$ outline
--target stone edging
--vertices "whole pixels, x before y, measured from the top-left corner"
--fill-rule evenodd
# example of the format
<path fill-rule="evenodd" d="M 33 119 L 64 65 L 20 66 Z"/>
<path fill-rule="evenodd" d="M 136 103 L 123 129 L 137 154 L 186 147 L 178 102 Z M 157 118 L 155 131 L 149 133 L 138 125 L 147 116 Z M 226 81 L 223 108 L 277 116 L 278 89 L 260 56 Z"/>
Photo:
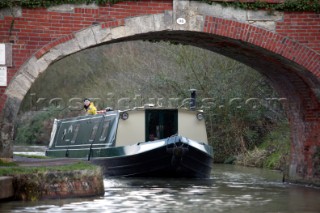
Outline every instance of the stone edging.
<path fill-rule="evenodd" d="M 65 171 L 50 171 L 43 173 L 21 174 L 15 175 L 9 178 L 12 182 L 12 188 L 11 199 L 17 200 L 32 201 L 44 199 L 49 199 L 81 197 L 100 196 L 104 194 L 103 174 L 100 167 L 94 170 L 87 170 Z M 2 197 L 4 198 L 11 198 L 7 197 Z"/>

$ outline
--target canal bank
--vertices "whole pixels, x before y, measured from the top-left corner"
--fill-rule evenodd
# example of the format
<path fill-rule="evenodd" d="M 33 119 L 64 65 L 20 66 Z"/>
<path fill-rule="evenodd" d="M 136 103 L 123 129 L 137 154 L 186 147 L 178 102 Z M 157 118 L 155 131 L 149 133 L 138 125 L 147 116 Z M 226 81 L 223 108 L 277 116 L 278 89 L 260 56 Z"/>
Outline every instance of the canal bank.
<path fill-rule="evenodd" d="M 19 157 L 14 159 L 14 165 L 0 167 L 0 185 L 1 189 L 0 200 L 18 200 L 31 201 L 45 199 L 51 199 L 74 198 L 96 196 L 104 195 L 103 175 L 101 168 L 84 161 L 67 159 L 32 159 Z"/>

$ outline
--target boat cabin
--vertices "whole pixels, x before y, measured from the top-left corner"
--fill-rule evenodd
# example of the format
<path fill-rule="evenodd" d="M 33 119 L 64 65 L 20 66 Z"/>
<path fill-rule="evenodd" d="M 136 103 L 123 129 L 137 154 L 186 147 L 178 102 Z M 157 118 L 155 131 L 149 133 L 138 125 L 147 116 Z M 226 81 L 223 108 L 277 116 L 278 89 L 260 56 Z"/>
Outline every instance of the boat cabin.
<path fill-rule="evenodd" d="M 49 147 L 46 153 L 48 156 L 63 157 L 83 157 L 88 156 L 88 150 L 101 150 L 110 147 L 126 146 L 143 142 L 159 140 L 165 138 L 176 135 L 182 135 L 192 140 L 207 144 L 207 137 L 203 112 L 199 111 L 183 109 L 179 109 L 144 107 L 123 111 L 117 110 L 91 116 L 83 116 L 54 121 Z"/>
<path fill-rule="evenodd" d="M 193 111 L 182 109 L 173 109 L 151 108 L 146 108 L 142 110 L 135 110 L 122 112 L 120 116 L 116 140 L 118 146 L 123 146 L 131 144 L 134 142 L 153 141 L 169 137 L 175 135 L 182 135 L 186 137 L 200 142 L 207 143 L 207 137 L 204 118 L 202 111 Z"/>

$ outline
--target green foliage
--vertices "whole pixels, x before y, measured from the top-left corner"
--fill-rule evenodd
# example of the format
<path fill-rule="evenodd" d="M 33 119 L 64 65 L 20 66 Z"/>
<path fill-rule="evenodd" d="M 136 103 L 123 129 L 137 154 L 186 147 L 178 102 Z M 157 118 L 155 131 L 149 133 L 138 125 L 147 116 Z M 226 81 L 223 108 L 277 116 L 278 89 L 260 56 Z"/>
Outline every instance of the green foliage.
<path fill-rule="evenodd" d="M 229 158 L 253 149 L 263 143 L 265 136 L 276 127 L 278 123 L 286 119 L 280 104 L 270 105 L 266 98 L 274 98 L 278 97 L 274 90 L 270 87 L 266 79 L 256 71 L 238 62 L 206 50 L 185 45 L 173 45 L 163 42 L 152 43 L 140 41 L 133 41 L 107 45 L 89 49 L 69 56 L 52 65 L 35 81 L 22 104 L 21 113 L 27 115 L 30 111 L 49 108 L 49 102 L 52 98 L 61 97 L 65 103 L 63 107 L 57 107 L 55 116 L 64 116 L 79 115 L 80 111 L 72 111 L 67 107 L 68 100 L 77 97 L 81 100 L 85 97 L 101 98 L 95 102 L 99 110 L 109 106 L 115 109 L 123 109 L 118 101 L 125 97 L 129 98 L 128 103 L 130 107 L 141 106 L 146 103 L 156 103 L 162 98 L 163 106 L 168 106 L 168 99 L 177 97 L 181 101 L 175 106 L 180 106 L 182 100 L 190 96 L 188 89 L 193 88 L 198 89 L 197 106 L 205 111 L 207 131 L 210 144 L 215 148 L 215 162 L 224 162 Z M 36 108 L 31 104 L 37 104 L 37 99 L 33 100 L 31 94 L 36 94 L 37 98 L 47 99 Z M 25 134 L 32 131 L 30 123 L 25 123 L 28 131 L 22 132 L 19 127 L 16 134 Z M 35 130 L 49 136 L 51 128 Z M 28 141 L 41 141 L 41 138 Z M 29 121 L 33 124 L 38 124 L 34 121 Z"/>
<path fill-rule="evenodd" d="M 312 157 L 313 164 L 316 165 L 315 174 L 320 174 L 320 146 L 317 146 L 315 150 L 314 149 L 314 153 Z"/>
<path fill-rule="evenodd" d="M 265 161 L 263 165 L 263 167 L 271 169 L 281 169 L 282 165 L 282 163 L 283 163 L 285 162 L 281 162 L 282 154 L 283 153 L 277 152 L 270 154 Z"/>
<path fill-rule="evenodd" d="M 255 10 L 260 10 L 258 9 L 273 11 L 277 11 L 298 12 L 307 11 L 314 12 L 320 12 L 320 2 L 317 0 L 285 0 L 284 2 L 280 3 L 269 3 L 265 1 L 262 1 L 258 0 L 249 2 L 241 1 L 228 1 L 216 2 L 213 0 L 193 0 L 203 2 L 210 4 L 214 3 L 221 4 L 226 7 L 229 6 L 242 9 Z"/>
<path fill-rule="evenodd" d="M 18 131 L 15 138 L 15 143 L 20 144 L 26 144 L 30 145 L 35 144 L 43 144 L 43 140 L 48 140 L 49 135 L 46 131 L 45 127 L 49 126 L 51 127 L 53 117 L 57 115 L 57 112 L 53 109 L 55 108 L 49 108 L 48 110 L 35 112 L 34 113 L 30 113 L 29 118 L 30 119 L 24 120 L 20 120 L 17 125 Z"/>
<path fill-rule="evenodd" d="M 247 152 L 243 153 L 237 157 L 236 164 L 245 166 L 254 167 L 263 167 L 263 165 L 268 154 L 266 150 L 255 147 L 254 149 Z"/>
<path fill-rule="evenodd" d="M 236 164 L 247 166 L 260 167 L 266 168 L 273 169 L 285 170 L 289 155 L 290 151 L 290 135 L 289 126 L 287 122 L 280 122 L 275 126 L 273 130 L 268 133 L 263 139 L 263 142 L 260 146 L 241 154 L 237 156 Z"/>
<path fill-rule="evenodd" d="M 279 169 L 284 170 L 285 165 L 286 167 L 286 162 L 288 162 L 289 155 L 290 151 L 290 133 L 289 126 L 287 122 L 282 122 L 277 125 L 277 128 L 272 131 L 265 137 L 264 142 L 260 147 L 268 151 L 269 154 L 264 164 L 264 167 L 274 169 Z"/>
<path fill-rule="evenodd" d="M 0 3 L 0 8 L 19 6 L 27 8 L 46 8 L 52 6 L 54 6 L 64 4 L 90 4 L 94 3 L 99 5 L 112 4 L 113 4 L 124 1 L 125 0 L 2 0 Z M 137 1 L 135 0 L 130 0 L 133 1 Z"/>
<path fill-rule="evenodd" d="M 222 2 L 221 4 L 224 6 L 231 6 L 237 8 L 255 10 L 261 9 L 265 9 L 271 11 L 277 11 L 298 12 L 306 11 L 315 12 L 320 12 L 320 2 L 317 0 L 286 0 L 282 3 L 268 3 L 264 1 L 244 2 L 234 1 L 236 2 Z"/>
<path fill-rule="evenodd" d="M 0 167 L 9 167 L 16 166 L 18 165 L 14 162 L 6 162 L 2 160 L 0 160 Z"/>

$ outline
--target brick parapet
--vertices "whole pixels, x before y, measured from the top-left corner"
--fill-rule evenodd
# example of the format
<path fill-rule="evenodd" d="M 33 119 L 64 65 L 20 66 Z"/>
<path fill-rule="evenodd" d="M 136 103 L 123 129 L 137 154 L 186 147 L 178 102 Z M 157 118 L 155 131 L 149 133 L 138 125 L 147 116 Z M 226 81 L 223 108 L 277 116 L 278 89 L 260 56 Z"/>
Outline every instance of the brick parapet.
<path fill-rule="evenodd" d="M 15 14 L 15 19 L 8 13 L 0 19 L 0 43 L 13 42 L 13 66 L 8 68 L 8 82 L 10 82 L 24 62 L 33 55 L 38 59 L 51 49 L 70 40 L 74 39 L 76 32 L 94 25 L 99 25 L 103 28 L 107 28 L 121 26 L 125 24 L 125 18 L 157 13 L 162 13 L 167 10 L 173 10 L 173 2 L 169 0 L 165 1 L 151 1 L 123 2 L 113 5 L 107 5 L 102 7 L 94 6 L 65 6 L 46 9 L 42 8 L 38 9 L 23 9 Z M 320 77 L 319 59 L 320 45 L 320 15 L 315 13 L 307 12 L 285 12 L 282 19 L 276 18 L 275 32 L 269 31 L 251 24 L 240 20 L 230 20 L 229 15 L 227 18 L 210 16 L 206 16 L 203 31 L 209 33 L 247 42 L 271 51 L 291 60 L 307 68 L 316 76 Z M 6 87 L 0 87 L 1 102 L 0 109 L 3 109 L 6 98 L 5 91 Z M 311 110 L 305 114 L 307 119 L 314 119 L 315 113 Z M 266 1 L 273 3 L 280 3 L 283 1 Z M 268 17 L 263 16 L 266 20 L 270 21 Z"/>
<path fill-rule="evenodd" d="M 38 59 L 54 47 L 64 43 L 74 38 L 74 33 L 80 30 L 95 25 L 99 25 L 103 28 L 107 28 L 120 26 L 125 24 L 125 18 L 149 14 L 162 13 L 167 10 L 173 10 L 173 5 L 171 0 L 165 1 L 151 1 L 123 2 L 113 5 L 107 5 L 102 7 L 94 6 L 87 7 L 75 6 L 68 8 L 63 7 L 44 9 L 22 9 L 21 12 L 16 12 L 15 19 L 7 13 L 0 17 L 0 42 L 5 43 L 9 42 L 13 43 L 13 66 L 8 68 L 8 83 L 10 82 L 24 62 L 33 55 Z M 281 55 L 305 67 L 309 70 L 316 76 L 320 77 L 319 57 L 320 47 L 320 15 L 312 12 L 285 12 L 282 20 L 276 20 L 275 33 L 243 22 L 221 17 L 206 16 L 203 32 L 224 36 L 247 42 L 261 47 Z M 6 99 L 5 92 L 6 87 L 0 87 L 1 102 L 0 109 L 2 109 Z M 283 1 L 266 1 L 272 3 L 280 3 Z M 312 111 L 306 117 L 311 117 Z"/>
<path fill-rule="evenodd" d="M 104 194 L 104 188 L 102 170 L 98 168 L 94 170 L 68 171 L 49 171 L 45 173 L 34 173 L 18 174 L 14 175 L 11 179 L 12 184 L 10 190 L 14 193 L 11 193 L 11 199 L 29 201 L 34 201 L 44 199 L 51 199 L 74 198 L 81 197 L 100 196 Z"/>
<path fill-rule="evenodd" d="M 8 72 L 8 82 L 10 82 L 16 72 L 26 60 L 36 53 L 36 57 L 39 57 L 55 45 L 59 44 L 65 40 L 70 38 L 70 34 L 93 25 L 100 24 L 104 27 L 114 27 L 122 25 L 124 18 L 149 14 L 163 13 L 166 10 L 172 10 L 172 1 L 163 1 L 151 2 L 147 1 L 133 2 L 122 2 L 111 6 L 109 5 L 103 7 L 91 8 L 74 8 L 68 11 L 44 9 L 22 9 L 21 15 L 14 18 L 7 15 L 0 22 L 0 43 L 13 43 L 13 67 L 9 67 Z M 277 21 L 276 26 L 276 33 L 285 36 L 310 48 L 319 53 L 320 49 L 320 15 L 315 13 L 305 12 L 285 12 L 283 21 Z M 233 28 L 229 23 L 238 25 L 242 22 L 236 23 L 221 19 L 225 24 L 225 32 Z M 307 66 L 313 66 L 313 69 L 318 69 L 316 59 Z M 294 57 L 291 51 L 287 51 L 288 57 Z M 303 57 L 299 57 L 301 63 L 306 63 Z M 272 3 L 281 3 L 282 1 L 274 1 L 266 1 Z M 254 40 L 254 38 L 248 42 L 260 42 Z M 305 54 L 305 51 L 301 50 L 300 54 Z M 252 2 L 250 1 L 241 1 L 244 2 Z M 268 43 L 263 45 L 269 45 Z"/>

